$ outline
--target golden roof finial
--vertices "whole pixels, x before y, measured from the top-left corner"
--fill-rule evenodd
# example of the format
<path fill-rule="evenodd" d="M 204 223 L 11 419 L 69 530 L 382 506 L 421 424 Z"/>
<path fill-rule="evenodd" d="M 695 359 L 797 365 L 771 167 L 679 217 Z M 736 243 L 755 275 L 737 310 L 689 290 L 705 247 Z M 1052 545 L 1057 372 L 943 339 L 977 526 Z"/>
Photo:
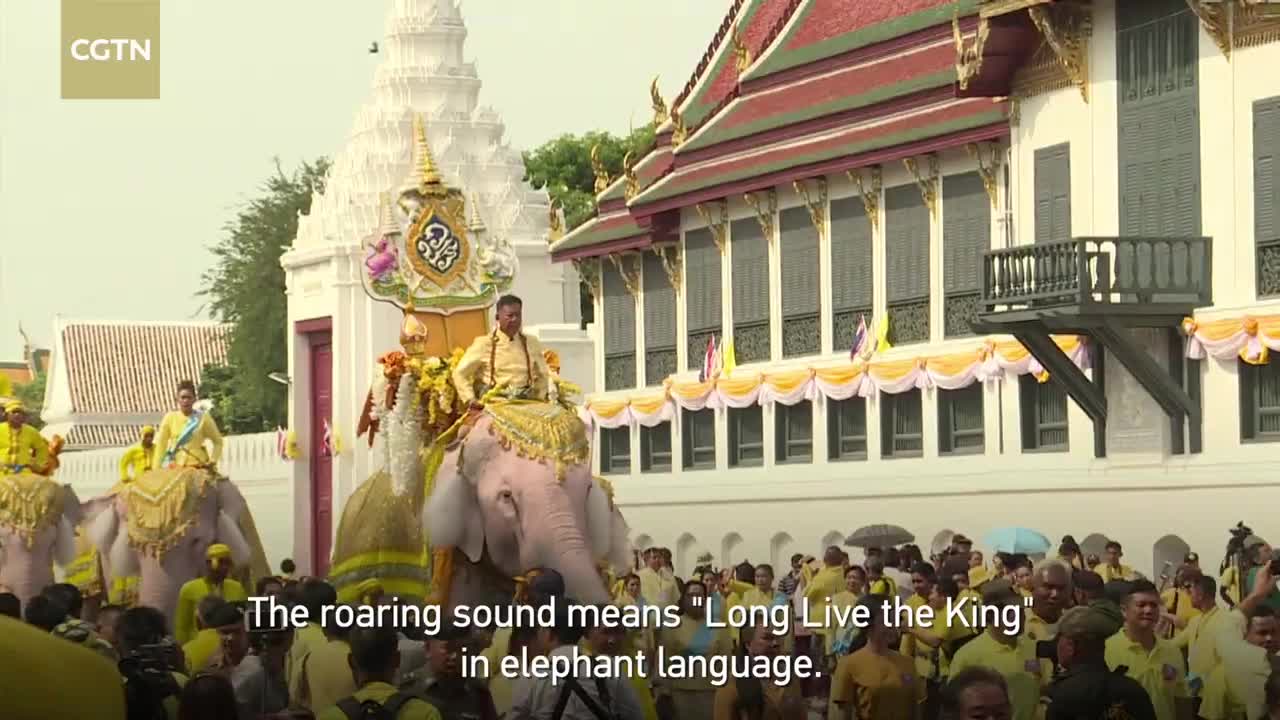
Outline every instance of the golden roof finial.
<path fill-rule="evenodd" d="M 559 240 L 564 234 L 564 227 L 560 213 L 561 203 L 559 199 L 552 199 L 549 206 L 548 215 L 549 228 L 548 237 L 548 244 L 553 243 Z"/>
<path fill-rule="evenodd" d="M 590 153 L 590 159 L 593 172 L 595 176 L 594 191 L 597 195 L 604 192 L 608 187 L 610 183 L 610 179 L 607 171 L 600 157 L 600 147 L 598 143 L 592 146 Z"/>
<path fill-rule="evenodd" d="M 736 60 L 736 66 L 739 76 L 743 73 L 750 67 L 752 59 L 750 51 L 740 33 L 738 23 L 733 24 L 731 39 L 733 50 Z"/>
<path fill-rule="evenodd" d="M 468 230 L 475 234 L 484 233 L 487 229 L 481 216 L 479 208 L 480 204 L 478 195 L 472 192 L 470 200 L 470 204 L 468 216 Z"/>
<path fill-rule="evenodd" d="M 687 130 L 682 116 L 678 109 L 673 107 L 670 112 L 673 128 L 671 139 L 671 143 L 673 147 L 678 147 L 686 141 L 687 137 Z"/>
<path fill-rule="evenodd" d="M 427 139 L 424 121 L 421 114 L 417 113 L 414 117 L 414 156 L 416 179 L 420 189 L 424 190 L 430 186 L 442 184 L 442 179 L 435 165 Z"/>
<path fill-rule="evenodd" d="M 390 198 L 390 193 L 384 191 L 379 194 L 379 228 L 378 232 L 380 236 L 386 236 L 400 233 L 400 227 L 395 217 L 393 205 Z"/>
<path fill-rule="evenodd" d="M 666 104 L 660 93 L 658 85 L 659 76 L 655 76 L 651 83 L 650 89 L 651 105 L 653 112 L 653 121 L 655 128 L 660 126 L 665 123 L 669 116 Z"/>
<path fill-rule="evenodd" d="M 628 201 L 639 192 L 639 185 L 634 166 L 633 151 L 628 150 L 624 156 L 623 161 L 623 172 L 625 180 L 625 197 Z"/>

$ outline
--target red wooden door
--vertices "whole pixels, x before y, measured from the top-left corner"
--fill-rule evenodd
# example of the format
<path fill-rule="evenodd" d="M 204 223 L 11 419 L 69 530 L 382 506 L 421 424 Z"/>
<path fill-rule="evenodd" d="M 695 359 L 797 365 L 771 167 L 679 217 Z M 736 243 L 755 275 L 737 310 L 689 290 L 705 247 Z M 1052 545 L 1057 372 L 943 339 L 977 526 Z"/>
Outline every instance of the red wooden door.
<path fill-rule="evenodd" d="M 312 439 L 310 451 L 311 470 L 312 552 L 312 574 L 319 576 L 325 575 L 329 567 L 332 538 L 332 472 L 333 460 L 324 440 L 327 422 L 332 418 L 332 358 L 331 335 L 327 333 L 313 333 L 309 338 L 310 354 L 311 401 L 310 435 Z"/>

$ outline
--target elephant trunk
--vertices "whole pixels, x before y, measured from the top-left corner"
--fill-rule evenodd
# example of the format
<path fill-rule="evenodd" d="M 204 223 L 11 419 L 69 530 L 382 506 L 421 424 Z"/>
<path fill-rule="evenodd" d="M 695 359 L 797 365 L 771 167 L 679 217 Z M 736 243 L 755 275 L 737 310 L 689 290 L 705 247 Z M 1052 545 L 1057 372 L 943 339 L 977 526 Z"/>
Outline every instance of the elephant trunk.
<path fill-rule="evenodd" d="M 195 578 L 195 574 L 175 557 L 180 552 L 176 549 L 169 551 L 162 560 L 145 553 L 140 559 L 139 604 L 160 610 L 173 623 L 177 608 L 179 591 L 184 583 Z"/>
<path fill-rule="evenodd" d="M 551 484 L 545 489 L 544 504 L 545 512 L 530 520 L 538 523 L 538 528 L 526 528 L 527 537 L 537 538 L 538 557 L 543 560 L 543 565 L 560 573 L 564 579 L 567 595 L 579 602 L 596 604 L 609 602 L 610 598 L 588 546 L 578 516 L 570 508 L 568 495 L 562 485 Z"/>

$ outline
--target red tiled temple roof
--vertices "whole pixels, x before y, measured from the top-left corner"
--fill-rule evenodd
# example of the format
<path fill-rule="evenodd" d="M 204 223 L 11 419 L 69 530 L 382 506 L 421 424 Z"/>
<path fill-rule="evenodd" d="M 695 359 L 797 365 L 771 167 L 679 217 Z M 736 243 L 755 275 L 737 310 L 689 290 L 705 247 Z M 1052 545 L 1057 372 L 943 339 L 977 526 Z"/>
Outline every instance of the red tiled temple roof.
<path fill-rule="evenodd" d="M 162 413 L 173 407 L 175 388 L 179 381 L 189 379 L 198 383 L 205 364 L 226 362 L 229 326 L 215 323 L 76 323 L 65 324 L 60 331 L 73 414 L 129 414 Z"/>
<path fill-rule="evenodd" d="M 788 181 L 779 173 L 790 173 L 799 178 L 890 161 L 935 150 L 930 144 L 935 138 L 946 145 L 992 139 L 1007 134 L 1007 105 L 980 98 L 945 100 L 926 107 L 906 109 L 892 116 L 871 118 L 861 122 L 846 124 L 830 131 L 779 141 L 769 145 L 682 166 L 635 198 L 631 207 L 636 214 L 644 216 L 682 206 L 776 185 Z"/>

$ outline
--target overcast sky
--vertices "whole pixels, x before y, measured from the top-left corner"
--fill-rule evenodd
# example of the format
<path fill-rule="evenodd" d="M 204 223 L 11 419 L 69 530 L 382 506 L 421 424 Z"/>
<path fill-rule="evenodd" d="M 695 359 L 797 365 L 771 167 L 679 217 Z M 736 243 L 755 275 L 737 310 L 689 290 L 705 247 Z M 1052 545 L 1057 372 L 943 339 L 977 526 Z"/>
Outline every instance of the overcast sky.
<path fill-rule="evenodd" d="M 20 359 L 19 321 L 39 346 L 52 341 L 52 318 L 158 320 L 196 318 L 201 302 L 194 295 L 209 258 L 206 248 L 280 158 L 287 167 L 321 155 L 334 155 L 343 144 L 357 109 L 369 97 L 372 73 L 381 56 L 366 53 L 370 41 L 380 40 L 390 0 L 220 0 L 216 2 L 162 0 L 160 101 L 64 101 L 59 98 L 59 2 L 55 0 L 0 0 L 0 360 Z M 462 0 L 462 11 L 468 27 L 467 58 L 476 60 L 483 85 L 480 103 L 494 106 L 504 118 L 511 144 L 525 150 L 561 133 L 603 129 L 620 132 L 649 118 L 648 83 L 656 73 L 668 101 L 686 81 L 729 5 L 728 0 Z"/>

